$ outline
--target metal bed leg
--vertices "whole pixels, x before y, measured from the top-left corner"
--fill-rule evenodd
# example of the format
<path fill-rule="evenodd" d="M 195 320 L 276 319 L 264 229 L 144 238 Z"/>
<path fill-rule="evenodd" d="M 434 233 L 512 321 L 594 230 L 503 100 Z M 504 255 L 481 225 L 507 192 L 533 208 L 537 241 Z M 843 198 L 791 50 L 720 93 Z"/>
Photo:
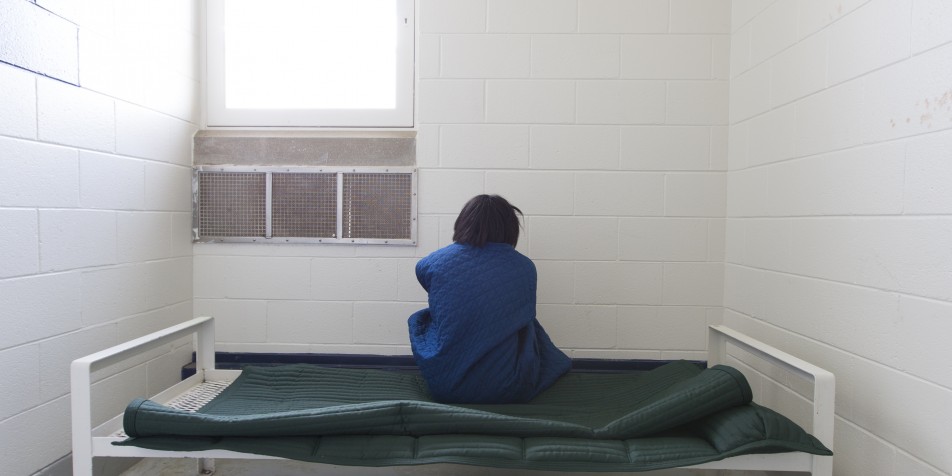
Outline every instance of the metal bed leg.
<path fill-rule="evenodd" d="M 813 458 L 813 462 L 811 476 L 833 476 L 833 462 L 831 456 L 815 456 Z"/>
<path fill-rule="evenodd" d="M 72 443 L 72 463 L 74 476 L 92 476 L 93 472 L 91 398 L 91 373 L 89 364 L 73 362 L 71 366 L 71 421 Z"/>
<path fill-rule="evenodd" d="M 199 458 L 199 473 L 202 475 L 210 475 L 215 473 L 215 458 Z"/>

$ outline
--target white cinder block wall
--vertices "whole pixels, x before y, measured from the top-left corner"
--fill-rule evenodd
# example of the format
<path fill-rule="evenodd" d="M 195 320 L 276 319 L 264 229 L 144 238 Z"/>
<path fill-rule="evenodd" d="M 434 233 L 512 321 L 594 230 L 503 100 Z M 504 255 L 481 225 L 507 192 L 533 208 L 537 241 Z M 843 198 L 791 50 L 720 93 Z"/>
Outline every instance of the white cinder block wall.
<path fill-rule="evenodd" d="M 952 345 L 952 123 L 952 2 L 937 0 L 835 1 L 734 1 L 731 42 L 730 155 L 727 194 L 727 242 L 724 303 L 726 323 L 831 369 L 837 376 L 835 467 L 836 475 L 952 475 Z"/>
<path fill-rule="evenodd" d="M 189 149 L 197 121 L 197 2 L 134 0 L 0 0 L 4 12 L 44 9 L 75 26 L 79 40 L 71 60 L 80 88 L 0 63 L 0 310 L 0 467 L 11 474 L 68 474 L 68 363 L 71 359 L 200 313 L 219 316 L 219 338 L 229 350 L 407 353 L 405 319 L 426 300 L 411 272 L 418 257 L 450 242 L 452 223 L 462 203 L 476 193 L 502 193 L 527 212 L 527 229 L 519 248 L 535 260 L 540 271 L 540 316 L 559 344 L 576 356 L 671 358 L 701 356 L 704 323 L 718 319 L 832 369 L 838 375 L 836 461 L 837 475 L 952 475 L 950 366 L 952 201 L 952 90 L 952 7 L 944 0 L 854 0 L 843 2 L 788 0 L 418 0 L 418 100 L 420 188 L 420 247 L 190 245 L 189 238 Z M 123 372 L 98 385 L 117 404 L 164 384 L 141 373 Z M 181 349 L 150 367 L 172 367 L 187 356 Z"/>
<path fill-rule="evenodd" d="M 190 184 L 191 138 L 198 126 L 197 4 L 189 0 L 166 2 L 117 0 L 89 1 L 1 0 L 3 41 L 22 40 L 22 62 L 48 73 L 65 76 L 79 87 L 0 62 L 0 325 L 0 474 L 69 474 L 69 361 L 191 317 L 192 265 L 190 235 Z M 124 400 L 167 386 L 176 374 L 168 368 L 189 361 L 190 346 L 177 347 L 170 358 L 153 360 L 140 368 L 110 376 L 97 385 L 96 396 L 122 408 Z M 52 41 L 47 28 L 66 33 Z"/>
<path fill-rule="evenodd" d="M 422 0 L 418 2 L 418 85 L 419 247 L 195 245 L 195 313 L 217 315 L 223 350 L 409 353 L 406 318 L 427 300 L 413 273 L 417 259 L 451 242 L 453 221 L 466 200 L 479 193 L 503 194 L 527 214 L 519 249 L 535 261 L 539 271 L 539 316 L 557 344 L 574 356 L 629 358 L 701 358 L 706 345 L 705 324 L 721 315 L 728 104 L 729 2 L 725 0 L 686 1 L 572 0 Z"/>
<path fill-rule="evenodd" d="M 519 248 L 536 262 L 539 273 L 539 317 L 557 344 L 575 356 L 663 358 L 696 357 L 705 347 L 704 325 L 721 305 L 725 191 L 729 2 L 561 0 L 531 1 L 480 0 L 448 3 L 434 0 L 419 2 L 419 106 L 420 214 L 438 225 L 437 246 L 449 244 L 456 215 L 467 198 L 479 193 L 500 193 L 526 212 L 526 229 Z"/>

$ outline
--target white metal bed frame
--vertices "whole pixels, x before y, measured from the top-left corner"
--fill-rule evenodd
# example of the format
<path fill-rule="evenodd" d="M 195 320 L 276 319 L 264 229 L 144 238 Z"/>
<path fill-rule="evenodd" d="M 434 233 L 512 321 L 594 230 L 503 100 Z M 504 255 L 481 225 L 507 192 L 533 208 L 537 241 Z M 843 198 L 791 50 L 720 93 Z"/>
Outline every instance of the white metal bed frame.
<path fill-rule="evenodd" d="M 185 452 L 153 450 L 129 446 L 113 446 L 113 442 L 127 439 L 122 430 L 122 408 L 117 416 L 93 428 L 91 390 L 93 372 L 190 335 L 196 335 L 196 374 L 152 397 L 154 401 L 194 412 L 240 375 L 240 370 L 221 370 L 215 368 L 214 320 L 210 317 L 200 317 L 72 361 L 71 368 L 72 453 L 73 476 L 93 476 L 93 457 L 170 458 L 200 458 L 202 473 L 214 472 L 214 458 L 245 459 L 281 459 L 276 457 L 221 450 Z M 835 379 L 832 373 L 726 327 L 714 325 L 709 327 L 709 346 L 708 367 L 726 362 L 728 343 L 734 345 L 780 368 L 813 382 L 812 421 L 807 430 L 829 448 L 833 448 L 834 402 Z M 807 472 L 815 476 L 832 476 L 832 457 L 793 452 L 774 454 L 743 455 L 689 467 L 693 469 L 703 469 Z"/>

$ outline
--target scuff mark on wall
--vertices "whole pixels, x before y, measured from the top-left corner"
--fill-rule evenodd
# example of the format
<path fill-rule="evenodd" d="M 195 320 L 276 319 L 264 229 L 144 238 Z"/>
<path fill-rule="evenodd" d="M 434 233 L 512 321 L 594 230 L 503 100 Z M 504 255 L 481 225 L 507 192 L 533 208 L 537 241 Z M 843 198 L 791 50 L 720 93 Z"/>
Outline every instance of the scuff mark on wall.
<path fill-rule="evenodd" d="M 917 101 L 915 105 L 920 113 L 920 124 L 928 128 L 932 128 L 935 121 L 945 117 L 952 123 L 952 88 L 939 95 L 925 98 L 921 101 Z"/>

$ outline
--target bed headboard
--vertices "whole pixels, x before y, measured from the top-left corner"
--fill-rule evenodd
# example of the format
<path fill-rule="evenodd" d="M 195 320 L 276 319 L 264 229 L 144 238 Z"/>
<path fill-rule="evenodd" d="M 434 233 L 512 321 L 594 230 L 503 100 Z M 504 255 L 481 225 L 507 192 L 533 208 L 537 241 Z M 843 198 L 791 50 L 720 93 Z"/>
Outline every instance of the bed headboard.
<path fill-rule="evenodd" d="M 813 389 L 812 402 L 812 415 L 808 430 L 828 448 L 833 450 L 834 428 L 835 377 L 831 372 L 750 337 L 737 331 L 721 325 L 711 325 L 709 329 L 708 356 L 708 367 L 728 363 L 728 346 L 732 345 L 773 365 L 804 379 L 812 384 Z M 814 457 L 814 465 L 813 474 L 832 474 L 832 457 Z"/>

